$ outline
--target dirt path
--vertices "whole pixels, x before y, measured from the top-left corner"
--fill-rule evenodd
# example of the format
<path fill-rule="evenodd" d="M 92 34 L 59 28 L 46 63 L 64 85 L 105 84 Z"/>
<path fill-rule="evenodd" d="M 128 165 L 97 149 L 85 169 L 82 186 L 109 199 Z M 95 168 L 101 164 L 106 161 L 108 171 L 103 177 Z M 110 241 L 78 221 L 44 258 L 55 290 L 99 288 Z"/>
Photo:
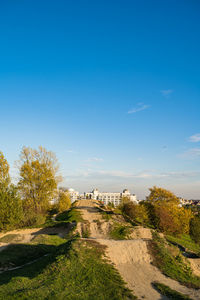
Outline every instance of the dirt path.
<path fill-rule="evenodd" d="M 97 226 L 98 222 L 103 222 L 102 217 L 97 208 L 94 207 L 97 205 L 90 200 L 80 200 L 77 204 L 82 214 L 84 220 L 90 223 L 90 238 L 95 239 L 100 243 L 107 246 L 107 256 L 110 260 L 114 264 L 129 287 L 139 299 L 157 300 L 162 299 L 168 299 L 162 296 L 153 288 L 152 283 L 154 281 L 158 281 L 167 285 L 173 289 L 191 297 L 193 299 L 200 300 L 200 290 L 190 289 L 181 285 L 177 282 L 165 276 L 155 267 L 151 263 L 151 259 L 147 247 L 147 241 L 140 239 L 118 241 L 112 240 L 108 238 L 108 228 L 102 231 L 103 225 Z"/>

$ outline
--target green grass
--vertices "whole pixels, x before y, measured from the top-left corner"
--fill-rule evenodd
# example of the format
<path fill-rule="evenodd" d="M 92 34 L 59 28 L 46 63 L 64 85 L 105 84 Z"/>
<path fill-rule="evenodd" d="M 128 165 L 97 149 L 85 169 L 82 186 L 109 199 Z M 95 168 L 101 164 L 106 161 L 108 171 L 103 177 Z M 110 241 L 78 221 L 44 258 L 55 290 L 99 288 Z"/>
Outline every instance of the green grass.
<path fill-rule="evenodd" d="M 20 241 L 21 239 L 21 235 L 19 234 L 8 234 L 4 236 L 1 238 L 0 237 L 0 242 L 4 243 L 8 243 Z"/>
<path fill-rule="evenodd" d="M 153 285 L 162 295 L 166 296 L 170 299 L 179 300 L 192 300 L 192 299 L 185 295 L 172 289 L 169 287 L 163 284 L 158 282 L 154 282 Z"/>
<path fill-rule="evenodd" d="M 183 234 L 178 237 L 176 237 L 168 235 L 167 234 L 166 239 L 170 242 L 180 245 L 197 254 L 199 253 L 200 255 L 200 245 L 199 245 L 192 240 L 190 236 L 186 234 Z"/>
<path fill-rule="evenodd" d="M 45 222 L 36 225 L 26 226 L 20 227 L 23 228 L 42 228 L 55 227 L 59 227 L 66 226 L 66 223 L 76 222 L 77 223 L 82 221 L 82 219 L 80 211 L 77 210 L 76 207 L 72 207 L 71 209 L 58 214 L 55 219 L 55 222 L 52 218 L 52 214 L 50 212 L 46 217 L 46 218 Z"/>
<path fill-rule="evenodd" d="M 80 211 L 75 208 L 70 209 L 72 210 L 66 211 L 57 215 L 56 217 L 56 221 L 61 222 L 75 222 L 77 223 L 83 221 Z"/>
<path fill-rule="evenodd" d="M 37 235 L 30 244 L 12 244 L 8 246 L 3 250 L 0 253 L 0 268 L 4 269 L 11 268 L 16 268 L 14 267 L 20 266 L 37 259 L 40 258 L 46 254 L 53 253 L 56 251 L 56 247 L 66 242 L 67 241 L 57 236 L 39 235 Z"/>
<path fill-rule="evenodd" d="M 106 221 L 108 221 L 112 219 L 112 214 L 102 211 L 101 212 L 102 218 Z"/>
<path fill-rule="evenodd" d="M 193 275 L 192 271 L 189 264 L 186 263 L 185 260 L 181 254 L 180 254 L 176 256 L 172 255 L 163 239 L 159 237 L 158 233 L 153 232 L 153 241 L 149 243 L 149 249 L 153 257 L 153 263 L 167 276 L 178 281 L 182 284 L 186 286 L 196 288 L 200 288 L 200 277 Z"/>
<path fill-rule="evenodd" d="M 31 245 L 32 244 L 49 245 L 58 246 L 66 242 L 66 240 L 62 238 L 57 235 L 52 235 L 42 234 L 38 234 L 40 235 L 36 235 L 31 241 Z"/>
<path fill-rule="evenodd" d="M 7 247 L 2 251 L 0 253 L 0 268 L 2 269 L 13 268 L 27 263 L 41 257 L 42 256 L 48 253 L 51 250 L 47 247 L 41 246 L 40 245 L 16 244 L 12 244 Z"/>
<path fill-rule="evenodd" d="M 60 300 L 64 299 L 71 300 L 120 300 L 136 299 L 126 287 L 117 270 L 103 258 L 104 246 L 99 245 L 94 241 L 70 240 L 65 243 L 57 247 L 55 252 L 30 265 L 28 265 L 22 269 L 17 270 L 0 274 L 0 299 L 15 300 L 35 299 L 40 300 L 45 299 Z"/>
<path fill-rule="evenodd" d="M 122 240 L 127 239 L 130 232 L 129 226 L 128 228 L 127 226 L 116 223 L 112 226 L 112 228 L 109 233 L 110 237 L 113 239 L 118 240 Z"/>

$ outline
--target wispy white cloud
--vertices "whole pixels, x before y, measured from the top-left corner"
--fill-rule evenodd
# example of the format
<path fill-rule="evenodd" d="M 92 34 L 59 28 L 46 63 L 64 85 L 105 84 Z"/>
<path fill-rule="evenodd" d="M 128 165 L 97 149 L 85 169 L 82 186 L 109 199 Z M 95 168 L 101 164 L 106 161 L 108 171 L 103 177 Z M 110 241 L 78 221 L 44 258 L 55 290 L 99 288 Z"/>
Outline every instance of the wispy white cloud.
<path fill-rule="evenodd" d="M 118 170 L 93 170 L 89 169 L 85 171 L 81 171 L 76 174 L 69 176 L 69 178 L 75 179 L 82 178 L 80 179 L 91 180 L 126 180 L 127 182 L 134 179 L 143 180 L 147 181 L 152 179 L 156 180 L 163 179 L 188 179 L 188 178 L 200 176 L 200 172 L 195 171 L 169 172 L 163 172 L 163 173 L 156 171 L 145 171 L 137 173 L 131 173 Z"/>
<path fill-rule="evenodd" d="M 200 148 L 192 148 L 186 151 L 180 155 L 181 158 L 190 159 L 195 159 L 200 158 Z"/>
<path fill-rule="evenodd" d="M 195 142 L 200 142 L 200 133 L 196 133 L 198 134 L 195 134 L 191 136 L 190 135 L 189 141 L 192 142 L 197 143 Z"/>
<path fill-rule="evenodd" d="M 96 157 L 93 157 L 89 158 L 85 161 L 90 162 L 103 162 L 104 161 L 103 158 Z"/>
<path fill-rule="evenodd" d="M 76 153 L 78 152 L 71 149 L 68 149 L 67 152 L 70 153 Z"/>
<path fill-rule="evenodd" d="M 166 90 L 162 90 L 160 91 L 163 96 L 165 97 L 169 97 L 171 93 L 172 95 L 173 91 L 172 89 L 168 89 Z"/>
<path fill-rule="evenodd" d="M 128 114 L 138 113 L 137 112 L 145 110 L 149 108 L 150 106 L 151 105 L 147 105 L 142 103 L 138 103 L 136 107 L 128 111 Z"/>

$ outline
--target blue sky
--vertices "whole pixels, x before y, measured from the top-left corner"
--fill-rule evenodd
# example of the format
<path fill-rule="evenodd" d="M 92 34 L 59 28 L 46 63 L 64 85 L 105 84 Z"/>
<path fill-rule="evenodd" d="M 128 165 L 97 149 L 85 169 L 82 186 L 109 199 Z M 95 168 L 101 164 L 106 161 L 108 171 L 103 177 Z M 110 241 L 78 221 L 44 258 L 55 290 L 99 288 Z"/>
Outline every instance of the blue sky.
<path fill-rule="evenodd" d="M 200 7 L 199 1 L 143 1 L 48 1 L 11 1 L 1 2 L 0 17 L 0 147 L 10 164 L 13 177 L 18 176 L 14 166 L 23 145 L 34 147 L 41 145 L 55 152 L 59 160 L 64 180 L 63 185 L 75 188 L 83 192 L 96 187 L 105 191 L 119 191 L 126 187 L 137 194 L 139 198 L 144 198 L 151 186 L 156 185 L 170 189 L 178 195 L 190 198 L 200 198 L 200 54 L 200 23 L 199 19 Z"/>

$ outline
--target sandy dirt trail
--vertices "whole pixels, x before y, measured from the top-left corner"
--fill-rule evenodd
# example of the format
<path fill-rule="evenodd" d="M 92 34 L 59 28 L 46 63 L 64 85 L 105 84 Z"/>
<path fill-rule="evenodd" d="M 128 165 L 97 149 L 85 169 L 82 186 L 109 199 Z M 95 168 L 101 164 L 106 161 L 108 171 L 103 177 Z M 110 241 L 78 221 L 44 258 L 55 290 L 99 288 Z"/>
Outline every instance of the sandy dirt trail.
<path fill-rule="evenodd" d="M 90 223 L 90 237 L 100 243 L 107 246 L 106 254 L 109 259 L 115 266 L 128 286 L 139 299 L 157 300 L 162 299 L 169 299 L 161 295 L 152 287 L 152 282 L 157 281 L 165 284 L 171 288 L 184 294 L 189 296 L 193 299 L 200 300 L 200 290 L 190 289 L 167 277 L 160 272 L 156 267 L 152 265 L 152 260 L 147 248 L 147 241 L 142 239 L 125 240 L 119 241 L 109 239 L 107 234 L 108 230 L 108 225 L 105 225 L 101 215 L 98 210 L 96 203 L 90 200 L 82 200 L 77 203 L 77 205 L 81 212 L 84 220 Z M 97 219 L 102 222 L 101 229 L 97 224 Z"/>

